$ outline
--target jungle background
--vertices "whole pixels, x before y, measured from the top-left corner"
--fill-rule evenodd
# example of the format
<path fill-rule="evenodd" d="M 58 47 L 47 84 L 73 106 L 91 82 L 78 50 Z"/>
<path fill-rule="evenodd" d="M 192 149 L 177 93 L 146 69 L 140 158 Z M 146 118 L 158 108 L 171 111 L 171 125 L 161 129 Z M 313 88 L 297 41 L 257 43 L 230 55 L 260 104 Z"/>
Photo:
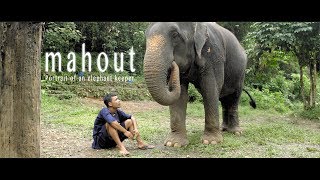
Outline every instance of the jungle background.
<path fill-rule="evenodd" d="M 144 32 L 149 23 L 145 22 L 46 22 L 44 26 L 43 41 L 41 57 L 41 157 L 118 157 L 117 150 L 91 150 L 93 123 L 97 114 L 103 105 L 102 98 L 108 92 L 115 91 L 122 101 L 122 109 L 135 115 L 139 122 L 139 127 L 143 138 L 149 143 L 157 145 L 155 149 L 146 151 L 136 150 L 134 142 L 126 140 L 126 144 L 129 148 L 132 157 L 267 157 L 320 157 L 320 109 L 319 104 L 320 92 L 319 88 L 320 54 L 320 22 L 216 22 L 234 33 L 246 50 L 248 57 L 248 64 L 246 72 L 245 87 L 251 94 L 257 103 L 257 109 L 252 109 L 249 105 L 249 99 L 246 93 L 242 95 L 239 109 L 240 125 L 244 130 L 244 134 L 239 137 L 228 133 L 224 133 L 224 142 L 214 146 L 204 146 L 200 141 L 204 126 L 204 112 L 202 102 L 202 98 L 193 85 L 189 85 L 189 101 L 187 111 L 187 130 L 190 143 L 187 147 L 179 148 L 168 148 L 163 145 L 164 138 L 170 131 L 170 122 L 169 109 L 154 102 L 145 85 L 143 73 L 143 58 L 145 50 L 145 39 Z M 46 80 L 44 76 L 69 76 L 104 75 L 115 75 L 134 76 L 134 81 L 54 81 Z M 113 67 L 113 52 L 128 52 L 132 46 L 135 52 L 134 61 L 135 72 L 129 71 L 129 58 L 125 55 L 124 64 L 124 73 L 116 73 Z M 56 67 L 56 72 L 45 72 L 45 52 L 60 52 L 62 57 L 62 72 Z M 92 72 L 81 72 L 81 47 L 84 42 L 86 46 L 86 51 L 92 54 Z M 95 59 L 100 52 L 105 52 L 109 57 L 109 66 L 107 71 L 102 74 L 97 68 Z M 77 71 L 68 73 L 66 69 L 68 61 L 67 54 L 72 51 L 76 53 L 77 63 Z"/>

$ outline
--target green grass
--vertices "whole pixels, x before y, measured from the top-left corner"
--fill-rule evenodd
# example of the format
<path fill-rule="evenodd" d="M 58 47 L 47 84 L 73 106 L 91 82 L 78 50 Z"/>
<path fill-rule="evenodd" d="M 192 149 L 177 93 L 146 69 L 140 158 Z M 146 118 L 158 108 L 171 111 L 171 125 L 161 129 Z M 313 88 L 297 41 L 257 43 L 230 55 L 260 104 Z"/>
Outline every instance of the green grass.
<path fill-rule="evenodd" d="M 131 157 L 151 157 L 155 158 L 160 157 L 188 157 L 199 158 L 203 157 L 216 158 L 232 158 L 255 157 L 261 158 L 278 157 L 294 157 L 298 158 L 303 157 L 320 157 L 320 134 L 319 132 L 320 122 L 295 117 L 289 114 L 282 114 L 274 110 L 255 110 L 248 106 L 243 106 L 239 107 L 239 111 L 240 125 L 244 132 L 240 137 L 229 133 L 223 133 L 224 141 L 216 145 L 203 145 L 200 140 L 203 133 L 204 125 L 204 112 L 202 103 L 189 103 L 187 110 L 187 118 L 186 122 L 189 144 L 188 146 L 180 148 L 163 147 L 163 143 L 170 131 L 170 119 L 169 108 L 144 111 L 135 113 L 134 115 L 138 121 L 139 130 L 144 140 L 158 146 L 154 150 L 148 151 L 134 151 Z M 91 137 L 92 129 L 94 120 L 100 108 L 86 104 L 79 98 L 75 98 L 60 100 L 58 98 L 42 95 L 41 119 L 43 123 L 63 126 L 74 131 L 86 131 L 81 133 L 89 140 Z M 117 157 L 117 153 L 113 151 L 102 151 L 102 156 Z M 222 122 L 220 108 L 220 123 Z M 298 123 L 303 121 L 308 123 Z"/>
<path fill-rule="evenodd" d="M 89 107 L 84 105 L 76 98 L 60 100 L 57 98 L 53 97 L 43 96 L 42 106 L 41 110 L 42 120 L 47 123 L 66 124 L 64 125 L 75 126 L 83 126 L 88 127 L 92 126 L 92 118 L 97 115 L 99 109 L 94 107 Z"/>

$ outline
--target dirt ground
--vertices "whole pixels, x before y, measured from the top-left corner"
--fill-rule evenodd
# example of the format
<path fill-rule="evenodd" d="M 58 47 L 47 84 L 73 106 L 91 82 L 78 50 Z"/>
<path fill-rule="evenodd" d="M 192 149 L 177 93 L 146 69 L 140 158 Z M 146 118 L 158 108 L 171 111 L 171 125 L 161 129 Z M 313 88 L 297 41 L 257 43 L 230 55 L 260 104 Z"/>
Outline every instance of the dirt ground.
<path fill-rule="evenodd" d="M 45 158 L 99 158 L 114 157 L 118 155 L 118 149 L 104 150 L 95 150 L 91 148 L 92 139 L 93 138 L 77 134 L 77 132 L 84 132 L 89 131 L 82 127 L 75 127 L 74 131 L 68 129 L 62 125 L 52 124 L 46 124 L 41 121 L 41 153 L 40 157 Z M 147 110 L 154 109 L 160 109 L 165 107 L 158 104 L 159 103 L 149 101 L 143 102 L 121 101 L 121 108 L 131 110 L 127 113 L 134 113 Z M 99 99 L 85 98 L 82 103 L 92 105 L 98 107 L 104 107 L 103 102 Z M 136 151 L 137 149 L 134 142 L 127 140 L 125 141 L 128 151 Z M 98 151 L 104 151 L 102 153 Z"/>

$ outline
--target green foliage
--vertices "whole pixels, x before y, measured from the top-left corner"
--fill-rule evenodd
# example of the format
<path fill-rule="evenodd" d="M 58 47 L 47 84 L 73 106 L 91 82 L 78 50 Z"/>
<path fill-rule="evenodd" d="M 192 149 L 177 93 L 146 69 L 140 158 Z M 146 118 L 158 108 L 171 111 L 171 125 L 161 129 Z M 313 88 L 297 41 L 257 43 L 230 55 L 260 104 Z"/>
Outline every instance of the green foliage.
<path fill-rule="evenodd" d="M 294 73 L 291 75 L 292 79 L 291 84 L 292 82 L 291 90 L 293 96 L 294 94 L 294 97 L 289 97 L 290 100 L 302 100 L 302 98 L 300 92 L 300 74 L 294 74 Z M 303 78 L 304 84 L 304 92 L 305 96 L 308 96 L 310 93 L 310 81 L 308 77 L 304 74 Z"/>
<path fill-rule="evenodd" d="M 199 92 L 195 87 L 194 85 L 190 83 L 188 88 L 189 102 L 203 102 L 203 100 L 202 96 Z"/>
<path fill-rule="evenodd" d="M 251 95 L 254 99 L 257 105 L 257 109 L 274 109 L 279 112 L 288 112 L 290 111 L 290 107 L 292 107 L 292 103 L 284 96 L 282 92 L 272 92 L 268 89 L 262 89 L 262 91 L 260 91 L 256 89 L 248 89 Z M 240 103 L 243 105 L 249 105 L 250 98 L 249 100 L 249 98 L 244 92 L 241 97 Z"/>
<path fill-rule="evenodd" d="M 75 23 L 71 22 L 49 22 L 45 25 L 44 42 L 44 51 L 47 52 L 58 52 L 56 51 L 63 52 L 74 51 L 75 45 L 75 44 L 79 42 L 81 37 L 81 33 L 80 31 L 76 29 L 76 27 Z"/>
<path fill-rule="evenodd" d="M 237 38 L 241 43 L 243 40 L 250 28 L 250 25 L 254 23 L 251 22 L 217 22 L 218 24 L 231 31 Z"/>
<path fill-rule="evenodd" d="M 124 69 L 133 75 L 137 74 L 140 75 L 143 73 L 143 61 L 145 50 L 145 39 L 144 32 L 148 24 L 149 23 L 144 22 L 68 22 L 50 22 L 46 24 L 44 36 L 44 45 L 43 52 L 59 52 L 66 53 L 72 51 L 81 52 L 83 43 L 86 47 L 85 51 L 90 53 L 96 57 L 99 53 L 104 52 L 108 55 L 109 61 L 113 63 L 114 53 L 118 53 L 118 61 L 120 57 L 119 53 L 125 53 L 124 62 Z M 134 67 L 136 71 L 132 74 L 130 70 L 129 51 L 132 47 L 135 54 L 134 55 Z M 93 57 L 93 63 L 97 62 Z M 94 63 L 93 68 L 97 69 Z M 66 60 L 66 55 L 62 57 Z"/>
<path fill-rule="evenodd" d="M 248 33 L 246 37 L 247 41 L 245 42 L 255 41 L 256 44 L 249 43 L 256 51 L 273 50 L 290 50 L 290 48 L 294 48 L 295 45 L 302 43 L 302 40 L 305 40 L 305 38 L 310 38 L 310 34 L 305 34 L 314 31 L 311 27 L 312 23 L 304 22 L 300 23 L 294 22 L 256 22 L 251 25 L 251 32 Z M 305 36 L 304 39 L 300 39 L 302 34 Z M 252 48 L 247 48 L 250 49 Z"/>
<path fill-rule="evenodd" d="M 259 62 L 260 57 L 265 51 L 272 52 L 275 50 L 283 51 L 287 52 L 291 52 L 297 57 L 300 64 L 304 65 L 308 64 L 310 60 L 315 59 L 315 54 L 317 53 L 320 46 L 319 23 L 313 22 L 272 22 L 274 23 L 268 22 L 258 22 L 251 25 L 251 30 L 247 35 L 245 39 L 246 49 L 247 50 L 249 59 Z"/>
<path fill-rule="evenodd" d="M 319 42 L 318 28 L 315 23 L 304 22 L 300 23 L 294 22 L 275 22 L 273 23 L 253 23 L 251 29 L 246 38 L 246 47 L 249 59 L 248 68 L 246 75 L 246 85 L 249 86 L 262 89 L 263 88 L 270 90 L 272 92 L 281 92 L 284 96 L 292 101 L 301 100 L 300 93 L 300 87 L 299 76 L 295 75 L 299 73 L 299 66 L 303 66 L 311 62 L 315 57 L 315 52 L 318 52 Z M 309 92 L 310 82 L 306 76 L 304 77 L 305 85 L 305 94 L 308 98 Z"/>
<path fill-rule="evenodd" d="M 272 93 L 279 92 L 287 99 L 293 101 L 302 99 L 299 95 L 300 89 L 300 84 L 298 70 L 299 67 L 296 60 L 295 56 L 291 53 L 285 53 L 281 51 L 273 51 L 273 53 L 265 52 L 261 55 L 260 59 L 259 64 L 254 65 L 250 64 L 246 72 L 246 79 L 245 83 L 247 87 L 252 87 L 260 90 L 267 89 Z M 305 86 L 306 88 L 310 84 L 308 79 L 304 76 L 306 81 Z"/>
<path fill-rule="evenodd" d="M 144 80 L 140 77 L 135 77 L 131 76 L 134 80 L 133 82 L 125 81 L 124 77 L 130 77 L 126 74 L 118 74 L 102 74 L 102 76 L 110 77 L 110 80 L 104 81 L 87 81 L 89 80 L 81 81 L 78 80 L 78 74 L 75 81 L 65 81 L 53 80 L 45 79 L 45 74 L 43 75 L 41 83 L 41 87 L 47 95 L 60 97 L 58 98 L 63 99 L 69 99 L 75 97 L 93 97 L 97 98 L 104 97 L 106 93 L 115 92 L 121 97 L 121 99 L 126 101 L 133 100 L 151 100 L 152 98 L 144 83 Z M 91 73 L 90 75 L 85 74 L 84 77 L 87 79 L 88 76 L 92 76 L 99 77 L 99 74 L 95 73 Z M 74 76 L 69 73 L 62 73 L 59 77 L 68 76 L 66 77 Z M 114 80 L 114 76 L 121 77 L 118 81 Z M 123 82 L 121 78 L 124 80 Z"/>
<path fill-rule="evenodd" d="M 304 110 L 300 111 L 299 115 L 304 118 L 307 118 L 308 119 L 320 121 L 320 106 L 316 106 L 316 107 L 312 109 Z"/>
<path fill-rule="evenodd" d="M 267 52 L 263 52 L 258 60 L 254 61 L 252 60 L 254 59 L 249 59 L 248 65 L 248 69 L 246 71 L 246 85 L 253 86 L 257 86 L 264 87 L 269 84 L 273 77 L 282 76 L 287 79 L 290 79 L 290 74 L 293 73 L 297 73 L 299 69 L 299 67 L 297 63 L 296 58 L 292 53 L 285 53 L 281 51 L 274 51 L 271 53 Z M 283 87 L 278 85 L 277 89 L 283 89 Z M 275 90 L 271 89 L 269 90 L 273 91 Z"/>
<path fill-rule="evenodd" d="M 320 100 L 320 88 L 318 88 L 317 89 L 317 97 L 316 106 L 314 108 L 305 110 L 306 109 L 301 108 L 297 111 L 297 115 L 301 117 L 309 119 L 318 121 L 319 123 L 320 121 L 320 108 L 319 104 Z M 320 76 L 317 81 L 318 82 L 317 86 L 319 87 L 320 85 Z M 310 92 L 309 91 L 307 92 L 306 93 L 306 94 Z"/>
<path fill-rule="evenodd" d="M 113 47 L 116 42 L 113 40 L 107 41 L 109 37 L 108 34 L 109 33 L 113 35 L 116 35 L 113 32 L 112 26 L 112 22 L 76 22 L 76 24 L 79 30 L 82 34 L 83 35 L 81 41 L 77 46 L 78 46 L 78 51 L 81 50 L 81 44 L 84 43 L 86 44 L 87 51 L 94 52 L 100 52 L 105 51 L 111 49 L 110 46 Z"/>
<path fill-rule="evenodd" d="M 85 43 L 88 51 L 95 52 L 104 52 L 111 53 L 115 52 L 120 53 L 120 52 L 127 53 L 132 47 L 135 53 L 134 58 L 134 63 L 136 70 L 135 74 L 142 74 L 143 68 L 143 59 L 145 51 L 145 41 L 144 32 L 148 24 L 149 23 L 143 22 L 77 22 L 79 29 L 83 35 L 81 42 L 77 45 L 79 51 L 81 48 L 81 44 Z M 125 61 L 124 67 L 129 72 L 129 61 Z"/>
<path fill-rule="evenodd" d="M 118 88 L 116 92 L 117 92 L 118 96 L 122 98 L 121 99 L 126 101 L 131 100 L 139 100 L 137 101 L 146 100 L 152 100 L 152 98 L 150 94 L 146 89 L 142 89 L 136 88 L 128 89 Z"/>

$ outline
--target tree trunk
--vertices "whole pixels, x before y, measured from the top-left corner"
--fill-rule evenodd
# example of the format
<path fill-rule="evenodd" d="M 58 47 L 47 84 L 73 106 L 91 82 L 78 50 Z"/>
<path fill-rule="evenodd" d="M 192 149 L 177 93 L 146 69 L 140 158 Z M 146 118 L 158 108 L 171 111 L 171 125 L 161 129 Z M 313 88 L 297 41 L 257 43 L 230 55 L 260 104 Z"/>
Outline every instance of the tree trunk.
<path fill-rule="evenodd" d="M 0 60 L 0 138 L 0 157 L 40 157 L 40 77 L 40 56 L 42 36 L 42 23 L 20 22 L 12 22 L 8 23 L 0 22 L 0 49 L 1 53 Z"/>
<path fill-rule="evenodd" d="M 306 100 L 304 91 L 304 87 L 303 74 L 303 67 L 299 62 L 300 76 L 300 95 L 301 95 L 304 106 L 304 109 L 307 109 L 308 107 L 308 102 Z"/>
<path fill-rule="evenodd" d="M 317 94 L 317 81 L 318 77 L 317 70 L 317 65 L 315 62 L 314 71 L 314 93 L 315 95 L 314 100 L 315 98 L 314 106 L 316 106 Z"/>
<path fill-rule="evenodd" d="M 314 108 L 316 103 L 315 104 L 316 100 L 316 77 L 317 79 L 316 74 L 316 61 L 314 60 L 310 60 L 310 68 L 309 66 L 310 70 L 310 108 Z"/>

